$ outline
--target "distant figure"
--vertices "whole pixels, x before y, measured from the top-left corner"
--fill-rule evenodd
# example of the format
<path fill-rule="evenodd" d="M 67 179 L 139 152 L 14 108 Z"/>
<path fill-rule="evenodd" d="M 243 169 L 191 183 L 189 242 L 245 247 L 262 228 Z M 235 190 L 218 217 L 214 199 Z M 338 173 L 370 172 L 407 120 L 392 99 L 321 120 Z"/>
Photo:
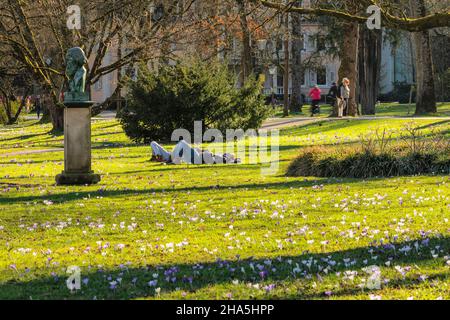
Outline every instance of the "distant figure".
<path fill-rule="evenodd" d="M 272 93 L 271 98 L 271 102 L 273 109 L 275 109 L 278 103 L 277 98 L 276 100 L 275 94 Z"/>
<path fill-rule="evenodd" d="M 311 108 L 311 116 L 313 117 L 315 113 L 316 114 L 320 113 L 319 105 L 321 98 L 321 92 L 320 88 L 316 85 L 310 90 L 309 95 L 312 99 Z"/>
<path fill-rule="evenodd" d="M 336 83 L 334 82 L 333 82 L 329 92 L 328 95 L 331 101 L 331 105 L 333 109 L 335 108 L 337 103 L 337 99 L 339 95 L 339 88 L 338 88 Z"/>
<path fill-rule="evenodd" d="M 34 102 L 34 106 L 37 114 L 37 119 L 41 118 L 40 117 L 41 109 L 41 101 L 39 96 L 37 96 Z"/>
<path fill-rule="evenodd" d="M 232 163 L 240 163 L 241 159 L 236 159 L 233 154 L 226 153 L 222 155 L 219 154 L 215 155 L 206 150 L 202 150 L 198 148 L 194 148 L 185 141 L 184 140 L 180 140 L 171 153 L 166 150 L 155 141 L 151 142 L 152 154 L 151 161 L 158 162 L 164 162 L 170 164 L 179 164 L 182 162 L 190 164 L 209 164 Z"/>
<path fill-rule="evenodd" d="M 26 99 L 25 102 L 26 112 L 28 113 L 30 112 L 31 104 L 31 98 L 32 97 L 28 96 L 24 99 Z"/>
<path fill-rule="evenodd" d="M 350 89 L 349 84 L 350 86 L 350 81 L 348 78 L 344 78 L 342 81 L 342 85 L 340 89 L 340 94 L 342 101 L 343 107 L 342 105 L 343 112 L 343 116 L 348 116 L 349 110 Z"/>

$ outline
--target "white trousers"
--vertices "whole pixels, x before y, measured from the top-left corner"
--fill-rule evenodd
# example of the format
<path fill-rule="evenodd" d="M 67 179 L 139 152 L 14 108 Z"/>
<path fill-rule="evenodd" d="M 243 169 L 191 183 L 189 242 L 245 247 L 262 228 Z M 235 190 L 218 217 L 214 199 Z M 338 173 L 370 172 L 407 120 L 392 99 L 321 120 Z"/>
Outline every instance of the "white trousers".
<path fill-rule="evenodd" d="M 153 141 L 151 144 L 153 155 L 157 156 L 161 156 L 164 161 L 172 160 L 172 162 L 177 163 L 181 162 L 197 164 L 202 164 L 202 157 L 198 150 L 194 148 L 185 141 L 181 139 L 175 147 L 171 153 L 166 150 L 156 142 Z"/>
<path fill-rule="evenodd" d="M 152 154 L 155 156 L 161 156 L 164 161 L 169 161 L 171 158 L 171 154 L 156 142 L 154 140 L 152 143 L 151 141 Z"/>

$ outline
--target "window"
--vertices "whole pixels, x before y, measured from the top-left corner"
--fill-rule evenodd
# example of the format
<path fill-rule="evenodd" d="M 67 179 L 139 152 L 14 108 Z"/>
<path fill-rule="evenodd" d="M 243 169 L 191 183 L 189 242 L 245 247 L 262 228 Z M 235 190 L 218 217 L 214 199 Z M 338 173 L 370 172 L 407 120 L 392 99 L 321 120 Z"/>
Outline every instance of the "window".
<path fill-rule="evenodd" d="M 284 76 L 282 72 L 283 72 L 281 69 L 281 73 L 278 73 L 277 76 L 277 86 L 279 87 L 283 87 L 284 85 Z"/>
<path fill-rule="evenodd" d="M 316 72 L 315 72 L 311 70 L 309 72 L 309 81 L 310 83 L 308 84 L 313 85 L 317 84 L 316 83 L 316 76 L 317 76 Z"/>
<path fill-rule="evenodd" d="M 316 69 L 317 85 L 327 85 L 327 75 L 326 68 L 324 67 Z"/>
<path fill-rule="evenodd" d="M 283 41 L 280 39 L 279 38 L 276 42 L 276 51 L 279 52 L 283 50 L 284 44 L 283 46 Z"/>
<path fill-rule="evenodd" d="M 325 37 L 321 36 L 319 36 L 317 40 L 317 50 L 320 51 L 324 51 L 326 48 L 326 42 Z"/>
<path fill-rule="evenodd" d="M 94 84 L 94 90 L 97 91 L 101 91 L 103 86 L 103 77 L 100 77 L 98 81 Z"/>
<path fill-rule="evenodd" d="M 316 48 L 315 37 L 311 35 L 308 35 L 307 40 L 307 49 L 311 50 L 315 50 Z"/>
<path fill-rule="evenodd" d="M 302 70 L 301 75 L 301 86 L 305 86 L 306 84 L 306 75 L 305 77 L 306 70 Z"/>

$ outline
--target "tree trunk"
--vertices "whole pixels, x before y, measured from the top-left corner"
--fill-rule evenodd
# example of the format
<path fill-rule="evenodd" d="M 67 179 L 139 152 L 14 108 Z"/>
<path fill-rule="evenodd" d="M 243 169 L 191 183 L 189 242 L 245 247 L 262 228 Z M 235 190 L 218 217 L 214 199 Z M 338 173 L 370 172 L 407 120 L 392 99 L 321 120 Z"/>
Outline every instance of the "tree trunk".
<path fill-rule="evenodd" d="M 115 94 L 116 102 L 116 110 L 117 114 L 121 111 L 122 107 L 122 79 L 122 68 L 118 68 L 116 72 L 117 72 L 117 86 Z M 122 49 L 123 39 L 122 35 L 119 35 L 118 45 L 117 52 L 118 59 L 122 59 Z"/>
<path fill-rule="evenodd" d="M 19 107 L 14 116 L 9 119 L 8 120 L 8 124 L 12 124 L 16 123 L 25 105 L 25 103 L 26 99 L 22 99 L 21 103 L 20 103 Z M 24 97 L 26 97 L 29 95 L 30 91 L 28 88 L 25 92 Z"/>
<path fill-rule="evenodd" d="M 358 114 L 358 110 L 356 102 L 356 92 L 358 80 L 358 54 L 359 32 L 359 24 L 356 22 L 346 22 L 344 25 L 344 32 L 342 42 L 342 50 L 341 65 L 339 71 L 339 77 L 341 82 L 343 78 L 348 78 L 350 81 L 350 97 L 348 113 L 349 116 L 355 116 Z M 333 112 L 332 116 L 337 116 L 337 107 Z"/>
<path fill-rule="evenodd" d="M 54 131 L 59 132 L 64 131 L 64 108 L 63 108 L 56 103 L 53 99 L 49 99 L 48 111 L 49 111 L 50 116 L 53 128 L 52 131 Z"/>
<path fill-rule="evenodd" d="M 416 109 L 415 114 L 418 115 L 428 113 L 436 113 L 437 111 L 434 75 L 434 67 L 433 63 L 431 41 L 429 31 L 422 31 L 413 34 L 413 46 L 415 54 L 416 66 Z M 425 16 L 427 12 L 424 0 L 411 0 L 411 10 L 416 17 Z"/>
<path fill-rule="evenodd" d="M 382 34 L 381 30 L 370 30 L 366 28 L 361 28 L 360 32 L 359 47 L 359 94 L 361 106 L 361 113 L 364 115 L 374 115 L 376 111 L 375 108 L 378 95 L 381 65 Z"/>
<path fill-rule="evenodd" d="M 0 91 L 2 95 L 2 100 L 4 107 L 6 116 L 6 120 L 5 118 L 7 124 L 11 124 L 12 115 L 12 111 L 11 100 L 9 99 L 9 95 L 10 96 L 8 92 L 1 89 L 0 90 Z"/>
<path fill-rule="evenodd" d="M 437 111 L 435 89 L 434 75 L 430 38 L 428 31 L 427 31 L 414 34 L 414 45 L 416 56 L 416 80 L 417 84 L 416 103 L 416 114 L 418 115 L 426 113 L 436 113 Z"/>
<path fill-rule="evenodd" d="M 16 123 L 24 107 L 25 107 L 26 99 L 30 92 L 29 88 L 24 92 L 23 99 L 22 99 L 18 109 L 13 115 L 12 100 L 9 98 L 12 94 L 12 92 L 8 92 L 0 89 L 0 90 L 2 94 L 6 117 L 6 124 L 9 125 Z"/>
<path fill-rule="evenodd" d="M 302 17 L 300 14 L 294 13 L 292 16 L 292 65 L 291 67 L 292 71 L 292 95 L 290 103 L 290 108 L 291 112 L 302 112 L 303 102 L 301 93 L 301 89 L 303 82 L 302 57 L 303 41 L 301 27 L 301 21 Z M 302 4 L 298 2 L 294 5 L 299 6 Z"/>
<path fill-rule="evenodd" d="M 250 32 L 247 19 L 247 15 L 246 8 L 244 0 L 239 0 L 237 1 L 240 20 L 240 24 L 242 33 L 242 41 L 241 64 L 241 80 L 243 84 L 247 78 L 251 75 L 252 71 L 252 60 L 251 45 L 250 43 L 251 39 Z"/>
<path fill-rule="evenodd" d="M 285 117 L 289 116 L 289 74 L 290 72 L 289 57 L 289 15 L 287 12 L 285 15 L 285 25 L 284 48 L 284 78 L 283 76 L 284 84 L 283 83 L 284 91 L 284 105 L 283 116 Z"/>

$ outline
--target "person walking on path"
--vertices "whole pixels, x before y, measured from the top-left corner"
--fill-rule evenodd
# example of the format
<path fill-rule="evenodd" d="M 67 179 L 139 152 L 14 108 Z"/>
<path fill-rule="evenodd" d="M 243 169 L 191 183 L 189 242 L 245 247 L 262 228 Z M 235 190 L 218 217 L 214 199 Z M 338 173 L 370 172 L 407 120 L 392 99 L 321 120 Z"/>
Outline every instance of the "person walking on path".
<path fill-rule="evenodd" d="M 319 106 L 319 105 L 321 98 L 321 92 L 320 88 L 316 85 L 310 90 L 309 95 L 312 99 L 311 110 L 311 116 L 313 117 L 315 113 L 320 113 Z"/>

